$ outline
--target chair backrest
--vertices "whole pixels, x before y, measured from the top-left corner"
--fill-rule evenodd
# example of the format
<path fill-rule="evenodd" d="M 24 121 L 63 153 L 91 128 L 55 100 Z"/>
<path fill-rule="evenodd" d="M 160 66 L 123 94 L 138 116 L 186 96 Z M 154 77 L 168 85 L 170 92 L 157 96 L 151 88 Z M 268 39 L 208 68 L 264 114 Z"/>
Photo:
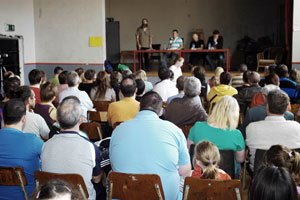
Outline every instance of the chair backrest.
<path fill-rule="evenodd" d="M 101 118 L 100 112 L 96 111 L 87 111 L 87 118 L 89 122 L 94 122 L 92 121 L 100 122 L 102 121 Z"/>
<path fill-rule="evenodd" d="M 59 179 L 64 181 L 68 183 L 74 188 L 78 189 L 83 197 L 83 199 L 87 199 L 89 196 L 83 177 L 79 174 L 66 174 L 52 173 L 48 172 L 36 171 L 34 175 L 35 177 L 36 184 L 36 188 L 38 188 L 40 184 L 41 185 L 53 179 Z"/>
<path fill-rule="evenodd" d="M 128 174 L 115 172 L 111 172 L 108 177 L 109 185 L 109 200 L 113 199 L 132 200 L 136 200 L 140 199 L 149 200 L 154 200 L 158 199 L 160 200 L 164 199 L 164 194 L 160 177 L 155 174 Z"/>
<path fill-rule="evenodd" d="M 80 130 L 85 132 L 88 136 L 91 141 L 98 141 L 102 139 L 103 137 L 102 131 L 101 124 L 96 122 L 92 122 L 90 123 L 82 123 L 80 126 Z"/>
<path fill-rule="evenodd" d="M 255 174 L 261 165 L 264 159 L 264 155 L 267 150 L 257 149 L 256 149 L 254 162 L 254 166 L 253 175 L 255 175 Z"/>
<path fill-rule="evenodd" d="M 106 112 L 108 111 L 108 107 L 111 102 L 112 101 L 93 101 L 94 108 L 99 112 Z"/>
<path fill-rule="evenodd" d="M 239 180 L 228 180 L 220 181 L 216 180 L 202 179 L 190 177 L 186 177 L 185 179 L 183 196 L 183 200 L 199 200 L 197 199 L 208 200 L 212 199 L 215 200 L 224 200 L 222 199 L 231 200 L 239 200 L 243 199 L 241 187 L 241 184 Z"/>
<path fill-rule="evenodd" d="M 152 48 L 155 50 L 160 50 L 161 46 L 161 44 L 152 44 Z"/>
<path fill-rule="evenodd" d="M 27 193 L 25 189 L 25 187 L 27 184 L 27 180 L 24 172 L 23 167 L 0 167 L 0 185 L 7 186 L 21 186 L 24 196 L 25 199 L 27 200 L 28 198 Z"/>
<path fill-rule="evenodd" d="M 186 138 L 188 138 L 189 132 L 193 125 L 179 125 L 179 127 L 182 131 L 184 134 Z"/>

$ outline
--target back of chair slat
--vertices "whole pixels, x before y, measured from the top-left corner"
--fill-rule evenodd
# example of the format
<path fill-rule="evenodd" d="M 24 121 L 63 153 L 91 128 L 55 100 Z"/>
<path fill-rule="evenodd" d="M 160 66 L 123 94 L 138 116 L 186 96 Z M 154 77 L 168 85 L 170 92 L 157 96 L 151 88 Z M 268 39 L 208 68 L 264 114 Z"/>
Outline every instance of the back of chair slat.
<path fill-rule="evenodd" d="M 40 187 L 38 186 L 41 185 L 53 179 L 59 179 L 64 181 L 68 183 L 73 187 L 78 189 L 81 193 L 84 199 L 87 199 L 89 196 L 84 180 L 82 176 L 78 174 L 66 174 L 52 173 L 48 172 L 36 171 L 35 174 L 36 187 Z"/>
<path fill-rule="evenodd" d="M 102 121 L 101 118 L 100 112 L 96 111 L 87 111 L 87 117 L 88 121 L 93 122 L 93 121 L 100 122 Z"/>
<path fill-rule="evenodd" d="M 256 148 L 254 163 L 254 168 L 253 175 L 255 175 L 255 174 L 261 165 L 264 159 L 264 155 L 266 151 L 267 150 L 257 149 Z"/>
<path fill-rule="evenodd" d="M 111 172 L 108 177 L 109 181 L 109 199 L 115 198 L 125 200 L 141 200 L 139 199 L 148 200 L 160 200 L 164 199 L 164 195 L 162 186 L 161 181 L 159 176 L 155 174 L 128 174 L 115 172 Z"/>
<path fill-rule="evenodd" d="M 93 101 L 94 108 L 99 112 L 106 112 L 108 111 L 108 107 L 111 102 L 112 101 Z"/>
<path fill-rule="evenodd" d="M 80 126 L 80 130 L 85 132 L 88 136 L 91 141 L 98 141 L 102 139 L 103 137 L 102 131 L 101 124 L 96 122 L 92 122 L 90 123 L 82 123 Z"/>
<path fill-rule="evenodd" d="M 243 199 L 241 187 L 241 184 L 239 180 L 230 180 L 220 181 L 216 180 L 202 179 L 190 177 L 186 177 L 185 179 L 183 197 L 184 200 L 198 200 L 200 199 L 207 200 L 211 199 L 216 200 L 239 200 Z"/>
<path fill-rule="evenodd" d="M 234 161 L 235 155 L 234 157 L 235 152 L 232 150 L 219 150 L 221 159 L 219 164 L 219 168 L 223 170 L 233 179 L 235 178 L 235 165 Z"/>

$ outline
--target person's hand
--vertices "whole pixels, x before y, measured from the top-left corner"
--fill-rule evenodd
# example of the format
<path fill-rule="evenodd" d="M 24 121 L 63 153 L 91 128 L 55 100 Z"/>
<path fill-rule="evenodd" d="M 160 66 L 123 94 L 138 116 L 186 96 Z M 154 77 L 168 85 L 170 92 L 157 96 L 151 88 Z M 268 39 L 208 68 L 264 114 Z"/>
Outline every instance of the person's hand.
<path fill-rule="evenodd" d="M 153 50 L 152 45 L 150 45 L 149 48 L 151 50 Z"/>
<path fill-rule="evenodd" d="M 138 44 L 138 49 L 141 50 L 141 46 L 142 45 Z"/>

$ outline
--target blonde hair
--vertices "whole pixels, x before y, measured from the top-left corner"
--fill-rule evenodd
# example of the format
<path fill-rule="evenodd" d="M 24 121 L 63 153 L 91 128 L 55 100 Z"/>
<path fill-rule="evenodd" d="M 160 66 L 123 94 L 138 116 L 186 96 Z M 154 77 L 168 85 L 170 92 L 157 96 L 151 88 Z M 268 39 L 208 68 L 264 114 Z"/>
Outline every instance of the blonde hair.
<path fill-rule="evenodd" d="M 145 71 L 144 70 L 140 70 L 136 72 L 135 77 L 136 79 L 140 79 L 144 81 L 147 81 L 147 76 Z"/>
<path fill-rule="evenodd" d="M 195 165 L 196 161 L 200 161 L 201 163 L 205 168 L 201 177 L 203 179 L 218 179 L 220 175 L 219 175 L 218 171 L 218 167 L 217 167 L 220 160 L 220 154 L 218 149 L 217 146 L 212 143 L 208 141 L 201 141 L 196 145 L 194 153 L 194 163 Z"/>
<path fill-rule="evenodd" d="M 236 99 L 230 96 L 227 95 L 218 100 L 213 108 L 211 115 L 208 117 L 207 122 L 208 124 L 212 124 L 218 128 L 225 130 L 228 128 L 232 130 L 236 129 L 238 125 L 239 113 L 239 106 Z"/>
<path fill-rule="evenodd" d="M 220 85 L 220 76 L 224 71 L 225 70 L 221 67 L 217 67 L 215 70 L 215 76 L 213 76 L 211 80 L 212 86 L 216 86 Z"/>

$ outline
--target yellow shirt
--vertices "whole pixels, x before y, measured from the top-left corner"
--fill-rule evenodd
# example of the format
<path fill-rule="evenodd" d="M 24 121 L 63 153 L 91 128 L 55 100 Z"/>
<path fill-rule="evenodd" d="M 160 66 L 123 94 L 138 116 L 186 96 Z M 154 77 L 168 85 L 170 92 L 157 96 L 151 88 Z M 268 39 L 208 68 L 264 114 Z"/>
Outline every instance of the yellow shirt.
<path fill-rule="evenodd" d="M 109 105 L 108 109 L 107 118 L 111 124 L 113 128 L 116 122 L 122 122 L 128 120 L 133 119 L 135 116 L 139 111 L 139 105 L 140 103 L 134 99 L 129 97 L 125 97 L 125 98 L 117 102 L 114 102 Z"/>

